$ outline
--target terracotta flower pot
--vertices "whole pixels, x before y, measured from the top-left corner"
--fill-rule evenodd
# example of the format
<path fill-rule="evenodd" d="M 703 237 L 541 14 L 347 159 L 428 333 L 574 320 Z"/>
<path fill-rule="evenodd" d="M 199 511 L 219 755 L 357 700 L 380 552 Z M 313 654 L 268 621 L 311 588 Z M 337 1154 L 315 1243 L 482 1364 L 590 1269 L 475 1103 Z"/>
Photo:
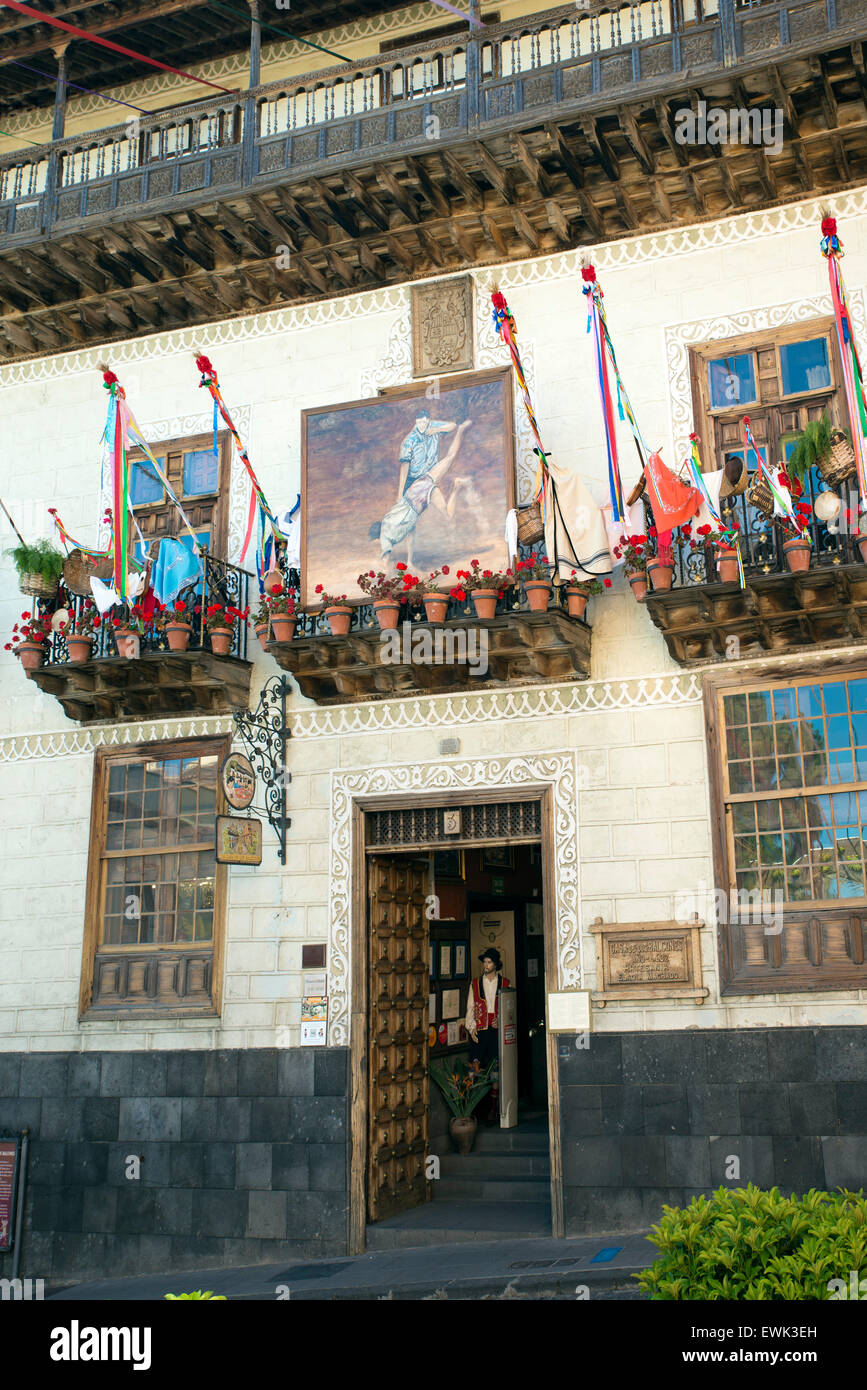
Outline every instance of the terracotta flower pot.
<path fill-rule="evenodd" d="M 293 639 L 297 621 L 297 617 L 287 614 L 272 614 L 271 623 L 275 641 L 280 642 L 289 641 Z"/>
<path fill-rule="evenodd" d="M 588 600 L 588 594 L 580 588 L 569 585 L 566 590 L 567 598 L 567 610 L 569 615 L 583 620 Z"/>
<path fill-rule="evenodd" d="M 646 598 L 647 588 L 647 579 L 646 574 L 642 571 L 630 573 L 627 577 L 632 589 L 634 596 L 638 601 L 642 601 Z"/>
<path fill-rule="evenodd" d="M 272 594 L 276 587 L 283 584 L 283 575 L 279 568 L 275 568 L 268 571 L 263 578 L 263 587 L 266 593 Z"/>
<path fill-rule="evenodd" d="M 115 631 L 115 639 L 119 656 L 128 659 L 138 659 L 140 655 L 140 635 L 132 630 L 120 628 Z"/>
<path fill-rule="evenodd" d="M 352 608 L 347 605 L 338 605 L 324 609 L 332 635 L 346 635 L 349 631 L 352 614 Z"/>
<path fill-rule="evenodd" d="M 471 595 L 477 618 L 481 620 L 494 619 L 498 595 L 498 590 L 477 589 L 472 591 Z"/>
<path fill-rule="evenodd" d="M 449 1121 L 449 1132 L 460 1154 L 466 1156 L 472 1151 L 478 1127 L 478 1122 L 474 1115 L 467 1116 L 452 1116 Z"/>
<path fill-rule="evenodd" d="M 270 621 L 263 624 L 255 623 L 255 629 L 260 645 L 265 650 L 269 639 Z"/>
<path fill-rule="evenodd" d="M 524 587 L 527 597 L 529 607 L 531 611 L 544 611 L 548 608 L 553 587 L 552 581 L 541 579 L 530 579 L 524 581 Z"/>
<path fill-rule="evenodd" d="M 181 652 L 187 650 L 189 643 L 192 628 L 190 623 L 184 622 L 168 622 L 165 627 L 169 650 Z"/>
<path fill-rule="evenodd" d="M 25 641 L 18 646 L 16 652 L 26 673 L 38 668 L 43 662 L 45 653 L 45 643 Z"/>
<path fill-rule="evenodd" d="M 384 599 L 373 602 L 373 607 L 379 626 L 381 630 L 391 630 L 397 628 L 400 609 L 400 603 L 394 599 Z"/>
<path fill-rule="evenodd" d="M 647 576 L 649 577 L 652 589 L 657 591 L 670 589 L 672 585 L 673 569 L 672 565 L 665 565 L 657 560 L 647 560 Z"/>
<path fill-rule="evenodd" d="M 805 538 L 796 537 L 784 542 L 782 548 L 790 571 L 795 572 L 807 571 L 810 564 L 810 544 Z"/>
<path fill-rule="evenodd" d="M 867 563 L 867 536 L 857 538 L 857 542 L 862 561 Z"/>
<path fill-rule="evenodd" d="M 218 628 L 210 630 L 211 651 L 216 655 L 228 655 L 231 648 L 233 636 L 233 630 L 230 628 Z"/>
<path fill-rule="evenodd" d="M 719 582 L 725 583 L 738 582 L 738 559 L 737 552 L 732 549 L 720 547 L 717 552 L 716 561 L 717 574 Z"/>
<path fill-rule="evenodd" d="M 67 637 L 67 647 L 70 662 L 84 662 L 90 658 L 94 639 L 90 636 L 73 635 Z"/>
<path fill-rule="evenodd" d="M 448 597 L 438 593 L 425 594 L 423 599 L 427 621 L 431 623 L 440 623 L 445 621 L 448 605 Z"/>

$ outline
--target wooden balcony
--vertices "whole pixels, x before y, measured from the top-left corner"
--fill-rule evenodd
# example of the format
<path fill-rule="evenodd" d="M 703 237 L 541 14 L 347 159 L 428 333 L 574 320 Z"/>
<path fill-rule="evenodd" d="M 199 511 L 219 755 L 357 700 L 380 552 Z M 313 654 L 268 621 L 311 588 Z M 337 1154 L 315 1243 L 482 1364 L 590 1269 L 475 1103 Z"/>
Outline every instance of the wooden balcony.
<path fill-rule="evenodd" d="M 443 693 L 589 678 L 591 630 L 585 622 L 568 616 L 563 608 L 553 606 L 544 612 L 531 612 L 505 599 L 497 616 L 487 622 L 464 616 L 449 616 L 444 624 L 428 624 L 420 615 L 397 628 L 400 652 L 393 658 L 387 636 L 379 632 L 370 609 L 360 605 L 354 616 L 354 628 L 344 637 L 309 629 L 288 642 L 270 642 L 267 647 L 280 665 L 294 676 L 303 694 L 321 704 L 351 702 L 422 693 Z M 451 614 L 464 613 L 464 605 L 452 604 Z"/>
<path fill-rule="evenodd" d="M 719 14 L 688 23 L 673 0 L 648 0 L 601 11 L 594 0 L 588 12 L 570 6 L 465 34 L 142 118 L 139 126 L 122 125 L 0 158 L 0 360 L 62 350 L 384 285 L 695 222 L 856 184 L 867 176 L 867 78 L 862 0 L 755 0 L 748 4 L 719 0 Z M 684 145 L 675 138 L 675 112 L 700 100 L 729 109 L 783 111 L 782 149 L 743 143 Z"/>
<path fill-rule="evenodd" d="M 763 656 L 774 656 L 833 646 L 867 647 L 867 568 L 852 537 L 830 533 L 825 526 L 815 521 L 811 530 L 813 545 L 810 568 L 800 573 L 789 572 L 781 552 L 781 531 L 769 526 L 746 530 L 742 551 L 745 564 L 746 587 L 718 582 L 711 553 L 676 550 L 675 580 L 670 592 L 648 592 L 645 604 L 655 625 L 663 632 L 670 655 L 684 667 Z M 742 516 L 747 515 L 743 498 L 738 500 Z"/>

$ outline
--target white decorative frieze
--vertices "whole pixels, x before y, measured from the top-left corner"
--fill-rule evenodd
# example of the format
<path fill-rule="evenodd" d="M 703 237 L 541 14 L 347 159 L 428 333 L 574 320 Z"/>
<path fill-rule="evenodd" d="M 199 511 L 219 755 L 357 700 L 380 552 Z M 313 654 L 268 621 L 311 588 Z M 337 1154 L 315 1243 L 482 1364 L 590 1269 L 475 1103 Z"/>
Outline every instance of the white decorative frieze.
<path fill-rule="evenodd" d="M 442 792 L 444 797 L 459 797 L 462 791 L 490 790 L 492 799 L 506 789 L 521 788 L 532 790 L 551 788 L 554 802 L 552 821 L 558 989 L 579 988 L 583 977 L 578 880 L 577 769 L 574 752 L 434 763 L 376 767 L 332 774 L 331 782 L 328 987 L 329 991 L 329 1045 L 349 1045 L 349 1016 L 353 951 L 367 948 L 366 922 L 353 919 L 353 902 L 366 902 L 366 892 L 353 895 L 353 803 L 359 798 L 389 797 L 397 794 Z"/>

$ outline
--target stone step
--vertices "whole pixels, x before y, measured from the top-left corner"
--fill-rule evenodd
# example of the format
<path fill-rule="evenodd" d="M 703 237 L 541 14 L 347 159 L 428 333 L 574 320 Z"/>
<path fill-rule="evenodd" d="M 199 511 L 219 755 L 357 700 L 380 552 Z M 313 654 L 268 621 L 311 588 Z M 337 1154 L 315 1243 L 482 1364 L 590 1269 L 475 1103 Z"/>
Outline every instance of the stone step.
<path fill-rule="evenodd" d="M 547 1179 L 550 1175 L 550 1156 L 546 1153 L 526 1153 L 483 1151 L 464 1156 L 454 1153 L 444 1153 L 440 1159 L 440 1178 L 467 1177 L 489 1179 L 501 1179 L 511 1177 L 541 1177 Z"/>
<path fill-rule="evenodd" d="M 431 1202 L 449 1200 L 470 1200 L 490 1202 L 510 1202 L 519 1203 L 544 1201 L 549 1192 L 550 1180 L 546 1177 L 520 1177 L 496 1179 L 466 1177 L 444 1177 L 431 1184 Z"/>
<path fill-rule="evenodd" d="M 443 1201 L 424 1204 L 398 1216 L 368 1226 L 366 1232 L 366 1248 L 370 1251 L 481 1241 L 520 1239 L 532 1236 L 551 1236 L 551 1211 L 549 1202 L 491 1202 L 482 1208 L 479 1202 L 460 1200 Z"/>
<path fill-rule="evenodd" d="M 474 1147 L 474 1152 L 548 1153 L 550 1145 L 547 1123 L 544 1128 L 520 1125 L 511 1129 L 502 1129 L 496 1126 L 481 1126 L 477 1132 Z"/>

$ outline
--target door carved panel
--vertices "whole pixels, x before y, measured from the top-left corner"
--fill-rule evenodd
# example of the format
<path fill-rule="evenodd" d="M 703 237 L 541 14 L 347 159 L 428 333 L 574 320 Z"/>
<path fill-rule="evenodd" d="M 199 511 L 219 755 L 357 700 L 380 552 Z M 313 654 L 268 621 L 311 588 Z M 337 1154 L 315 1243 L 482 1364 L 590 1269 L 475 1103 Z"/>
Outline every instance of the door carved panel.
<path fill-rule="evenodd" d="M 369 860 L 369 1040 L 368 1220 L 380 1220 L 429 1200 L 429 1190 L 425 1172 L 429 1125 L 429 1096 L 427 1026 L 429 966 L 429 926 L 425 911 L 429 870 L 427 861 L 412 860 L 404 856 L 376 857 Z"/>

